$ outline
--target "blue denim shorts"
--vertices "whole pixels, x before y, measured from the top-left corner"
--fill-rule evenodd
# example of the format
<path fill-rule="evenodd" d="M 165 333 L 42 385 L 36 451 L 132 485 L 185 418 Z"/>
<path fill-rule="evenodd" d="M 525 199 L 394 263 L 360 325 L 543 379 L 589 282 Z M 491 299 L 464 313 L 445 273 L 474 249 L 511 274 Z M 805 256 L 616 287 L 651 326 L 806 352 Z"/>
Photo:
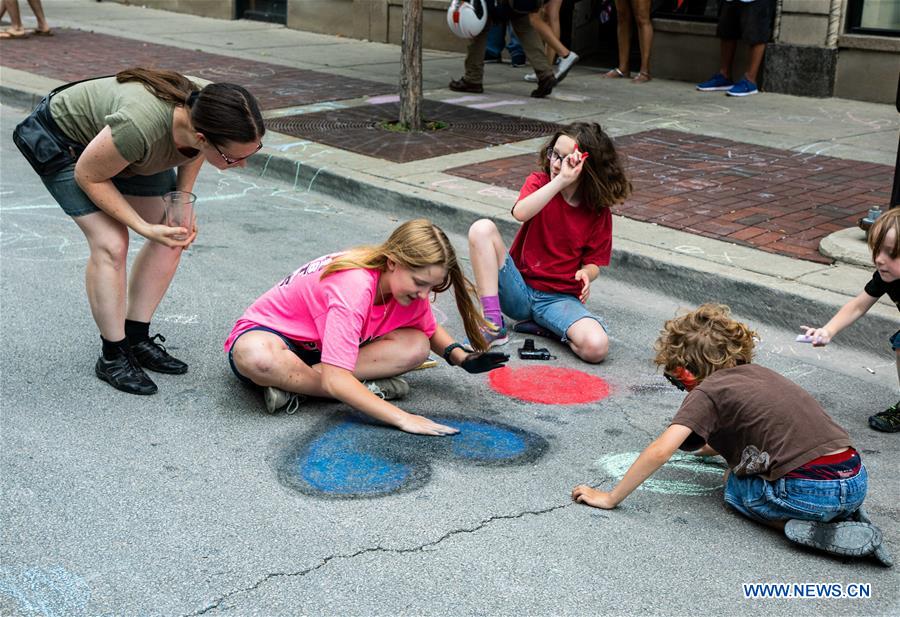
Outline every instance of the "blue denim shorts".
<path fill-rule="evenodd" d="M 896 350 L 900 349 L 900 330 L 896 331 L 890 340 L 892 347 L 892 349 L 896 351 Z"/>
<path fill-rule="evenodd" d="M 814 480 L 794 478 L 783 478 L 770 482 L 758 476 L 738 476 L 730 474 L 726 483 L 724 497 L 726 503 L 744 516 L 760 522 L 796 519 L 826 522 L 847 518 L 861 506 L 866 495 L 868 478 L 866 469 L 863 465 L 855 477 L 839 480 Z"/>
<path fill-rule="evenodd" d="M 47 189 L 68 215 L 72 217 L 77 217 L 101 211 L 82 190 L 74 178 L 75 165 L 73 164 L 52 175 L 41 178 Z M 147 176 L 113 177 L 112 181 L 122 195 L 146 197 L 161 196 L 176 189 L 176 174 L 174 169 L 169 169 L 153 175 Z"/>
<path fill-rule="evenodd" d="M 302 342 L 291 339 L 274 329 L 263 326 L 255 326 L 241 333 L 233 342 L 231 348 L 228 352 L 228 358 L 230 367 L 233 372 L 240 381 L 248 385 L 255 386 L 254 382 L 239 372 L 233 359 L 233 349 L 234 345 L 240 337 L 249 332 L 258 330 L 273 333 L 283 340 L 289 350 L 299 357 L 304 363 L 310 366 L 321 363 L 321 350 L 305 348 Z"/>
<path fill-rule="evenodd" d="M 602 318 L 591 313 L 577 297 L 569 294 L 536 290 L 530 287 L 524 280 L 508 253 L 499 273 L 499 296 L 502 313 L 518 321 L 532 319 L 540 325 L 552 331 L 561 338 L 563 342 L 567 342 L 566 331 L 577 321 L 587 317 L 598 322 L 604 330 L 608 332 L 608 326 Z"/>

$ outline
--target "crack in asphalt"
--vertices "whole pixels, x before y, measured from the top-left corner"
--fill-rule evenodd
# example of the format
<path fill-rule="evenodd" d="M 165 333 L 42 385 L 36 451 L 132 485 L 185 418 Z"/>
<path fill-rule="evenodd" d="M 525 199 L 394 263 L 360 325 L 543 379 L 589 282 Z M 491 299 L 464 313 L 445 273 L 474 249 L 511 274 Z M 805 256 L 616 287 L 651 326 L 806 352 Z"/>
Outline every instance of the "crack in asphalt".
<path fill-rule="evenodd" d="M 347 555 L 331 555 L 324 558 L 317 565 L 295 572 L 276 572 L 267 574 L 255 583 L 247 587 L 228 592 L 200 610 L 186 614 L 182 617 L 196 617 L 218 608 L 227 600 L 236 595 L 250 592 L 256 590 L 271 579 L 282 577 L 303 577 L 326 566 L 330 562 L 337 559 L 347 560 L 352 559 L 364 554 L 376 552 L 402 554 L 420 552 L 437 545 L 458 534 L 470 534 L 479 531 L 494 521 L 519 519 L 527 515 L 542 515 L 574 505 L 574 501 L 538 510 L 528 510 L 509 515 L 497 515 L 483 520 L 472 527 L 451 530 L 439 538 L 412 548 L 387 548 L 379 546 L 362 549 Z"/>

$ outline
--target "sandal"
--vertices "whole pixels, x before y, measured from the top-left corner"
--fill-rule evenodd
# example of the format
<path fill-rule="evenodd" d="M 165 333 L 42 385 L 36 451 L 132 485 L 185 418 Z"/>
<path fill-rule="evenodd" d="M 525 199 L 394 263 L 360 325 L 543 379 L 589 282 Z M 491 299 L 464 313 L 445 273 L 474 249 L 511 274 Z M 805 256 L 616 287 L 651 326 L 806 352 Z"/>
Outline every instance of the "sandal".
<path fill-rule="evenodd" d="M 36 36 L 40 36 L 49 37 L 54 36 L 53 30 L 49 28 L 46 30 L 35 29 L 30 33 Z"/>
<path fill-rule="evenodd" d="M 18 39 L 27 38 L 29 35 L 28 31 L 24 30 L 18 32 L 8 29 L 0 32 L 0 39 Z"/>
<path fill-rule="evenodd" d="M 623 73 L 619 68 L 615 68 L 602 75 L 602 78 L 609 79 L 621 78 L 625 78 L 629 77 L 629 74 Z"/>
<path fill-rule="evenodd" d="M 648 82 L 652 80 L 652 78 L 649 73 L 641 71 L 632 79 L 632 83 L 644 83 Z"/>

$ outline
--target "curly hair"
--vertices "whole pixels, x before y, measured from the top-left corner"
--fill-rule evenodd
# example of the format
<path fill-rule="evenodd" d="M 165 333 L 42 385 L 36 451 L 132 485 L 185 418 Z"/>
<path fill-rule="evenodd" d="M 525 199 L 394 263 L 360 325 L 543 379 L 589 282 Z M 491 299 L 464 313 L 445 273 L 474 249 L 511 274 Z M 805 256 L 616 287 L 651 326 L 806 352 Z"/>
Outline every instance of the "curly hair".
<path fill-rule="evenodd" d="M 873 262 L 877 257 L 878 253 L 884 250 L 891 259 L 897 259 L 900 254 L 900 208 L 892 208 L 880 216 L 873 225 L 869 231 L 867 242 L 872 254 Z M 892 245 L 886 246 L 886 237 L 891 230 L 894 230 L 894 236 Z"/>
<path fill-rule="evenodd" d="M 699 382 L 717 370 L 750 363 L 754 352 L 756 333 L 745 325 L 731 318 L 728 305 L 708 303 L 700 306 L 695 310 L 667 321 L 655 344 L 655 363 L 667 372 L 672 372 L 678 367 L 683 367 L 692 372 Z"/>
<path fill-rule="evenodd" d="M 552 135 L 539 151 L 539 163 L 545 174 L 550 175 L 551 164 L 548 153 L 555 145 L 558 138 L 564 135 L 575 141 L 580 151 L 590 155 L 584 164 L 578 190 L 578 198 L 596 212 L 600 212 L 603 208 L 623 202 L 631 194 L 632 186 L 626 175 L 622 161 L 616 150 L 612 139 L 606 134 L 598 123 L 576 122 L 563 127 Z"/>

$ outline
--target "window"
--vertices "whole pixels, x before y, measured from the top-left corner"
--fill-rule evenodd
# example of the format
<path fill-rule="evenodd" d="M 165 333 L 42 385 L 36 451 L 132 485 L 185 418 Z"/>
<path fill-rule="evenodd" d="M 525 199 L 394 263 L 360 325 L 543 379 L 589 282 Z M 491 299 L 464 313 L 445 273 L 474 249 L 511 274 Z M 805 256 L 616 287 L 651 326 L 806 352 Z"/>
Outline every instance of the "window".
<path fill-rule="evenodd" d="M 847 31 L 854 34 L 867 34 L 900 37 L 900 0 L 849 0 L 847 19 Z"/>

